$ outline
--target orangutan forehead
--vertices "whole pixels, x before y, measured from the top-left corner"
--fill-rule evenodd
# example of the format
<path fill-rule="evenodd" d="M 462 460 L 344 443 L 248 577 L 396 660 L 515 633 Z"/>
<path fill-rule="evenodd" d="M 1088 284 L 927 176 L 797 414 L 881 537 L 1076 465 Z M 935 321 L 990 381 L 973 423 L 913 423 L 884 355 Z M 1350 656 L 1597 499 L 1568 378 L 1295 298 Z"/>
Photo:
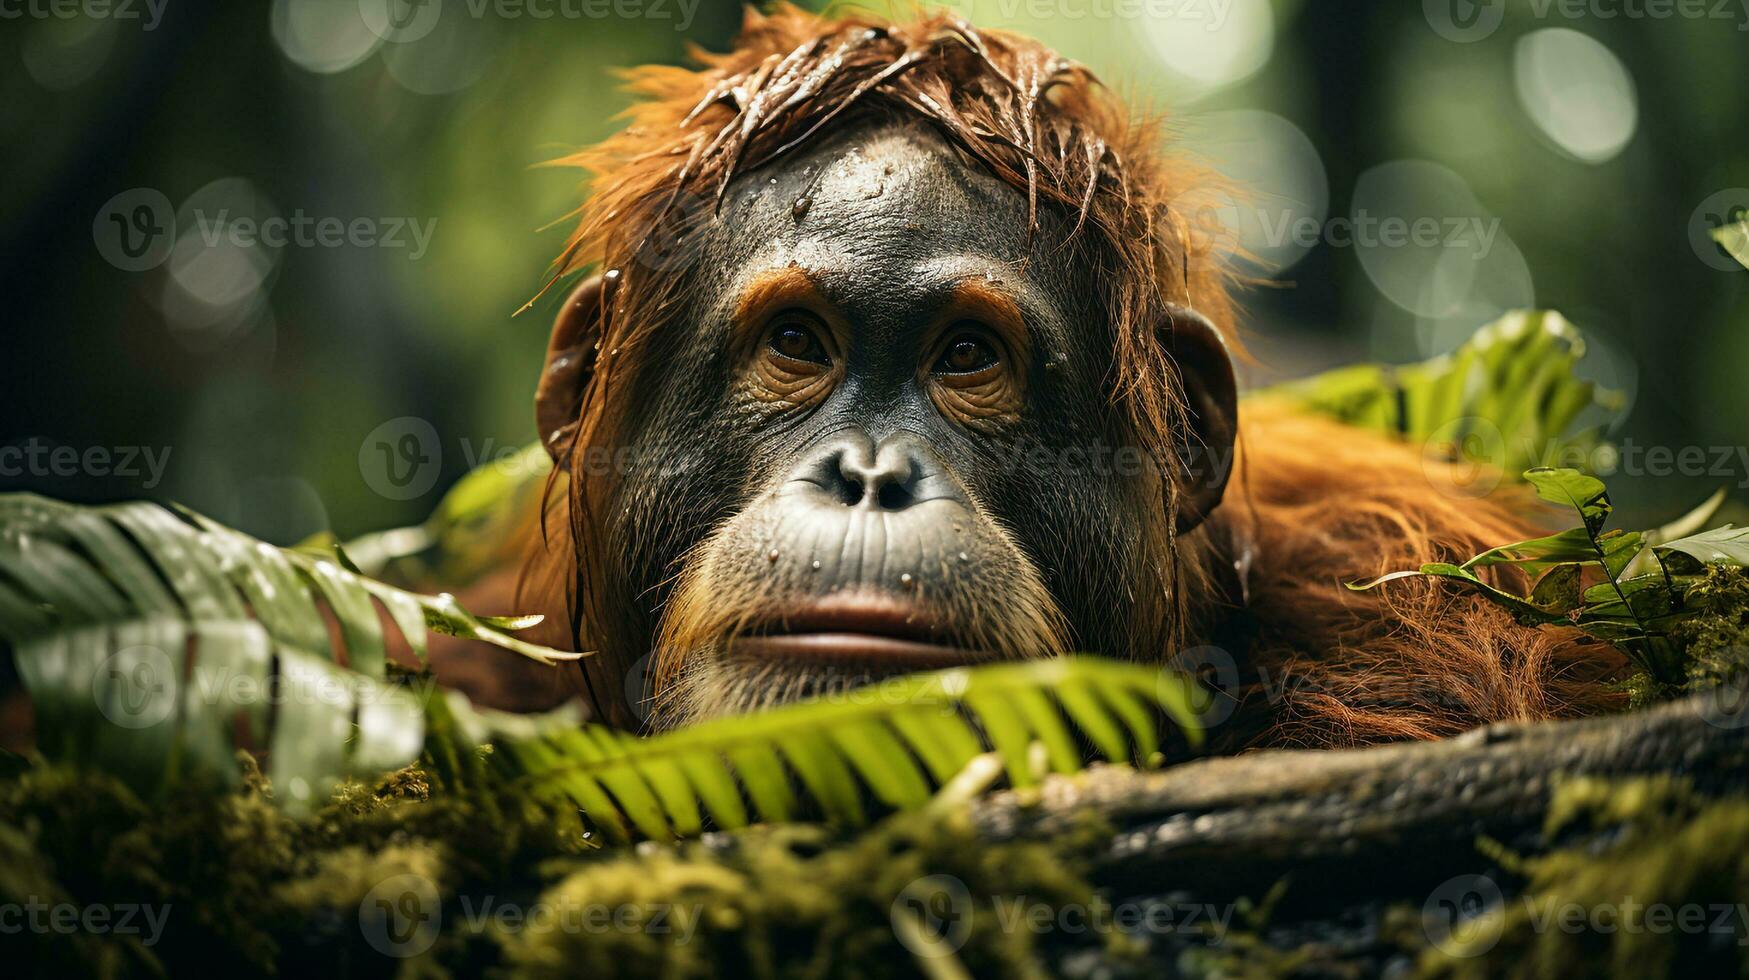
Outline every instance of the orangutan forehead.
<path fill-rule="evenodd" d="M 1038 228 L 1027 227 L 1028 205 L 1024 192 L 996 178 L 924 125 L 887 121 L 858 126 L 805 149 L 781 166 L 749 174 L 737 181 L 711 232 L 723 257 L 747 269 L 792 264 L 822 275 L 877 268 L 890 274 L 987 279 L 996 288 L 1028 278 L 1030 262 L 1060 265 L 1072 218 L 1046 203 Z"/>

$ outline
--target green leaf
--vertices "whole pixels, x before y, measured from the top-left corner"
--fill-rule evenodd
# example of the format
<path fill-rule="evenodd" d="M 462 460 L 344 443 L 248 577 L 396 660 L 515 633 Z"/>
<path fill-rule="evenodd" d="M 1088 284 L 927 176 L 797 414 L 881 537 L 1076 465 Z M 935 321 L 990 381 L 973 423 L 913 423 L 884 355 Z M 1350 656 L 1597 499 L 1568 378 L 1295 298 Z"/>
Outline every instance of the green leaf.
<path fill-rule="evenodd" d="M 1549 610 L 1574 610 L 1580 605 L 1582 598 L 1582 567 L 1576 563 L 1558 565 L 1550 570 L 1537 581 L 1529 598 L 1530 603 L 1537 608 Z"/>
<path fill-rule="evenodd" d="M 550 458 L 542 445 L 535 441 L 500 459 L 491 460 L 473 469 L 452 487 L 423 524 L 377 532 L 346 542 L 344 551 L 359 571 L 392 583 L 422 589 L 459 588 L 502 565 L 505 559 L 504 542 L 511 540 L 537 504 L 551 470 Z M 313 540 L 307 544 L 335 547 L 331 540 Z"/>
<path fill-rule="evenodd" d="M 1591 533 L 1585 528 L 1574 528 L 1556 534 L 1497 547 L 1465 561 L 1461 567 L 1468 571 L 1500 564 L 1511 564 L 1533 574 L 1546 568 L 1566 563 L 1592 561 L 1598 556 Z"/>
<path fill-rule="evenodd" d="M 235 750 L 265 751 L 277 800 L 303 811 L 323 801 L 338 778 L 371 775 L 412 762 L 424 744 L 425 716 L 420 697 L 386 677 L 386 638 L 378 602 L 415 650 L 423 652 L 428 628 L 474 637 L 546 662 L 580 656 L 527 643 L 503 632 L 532 623 L 529 617 L 479 620 L 448 596 L 420 596 L 362 577 L 328 553 L 275 548 L 193 514 L 144 503 L 82 508 L 18 494 L 0 496 L 0 633 L 12 644 L 21 679 L 36 708 L 39 745 L 51 758 L 112 770 L 149 795 L 184 777 L 236 783 Z M 323 609 L 338 622 L 344 647 L 333 650 Z"/>
<path fill-rule="evenodd" d="M 1704 564 L 1724 563 L 1749 567 L 1749 528 L 1738 528 L 1731 525 L 1725 526 L 1654 545 L 1657 550 L 1675 551 L 1687 554 Z"/>
<path fill-rule="evenodd" d="M 1109 761 L 1148 760 L 1155 752 L 1159 725 L 1172 720 L 1194 734 L 1194 717 L 1185 687 L 1176 676 L 1138 665 L 1079 657 L 962 668 L 890 679 L 866 689 L 870 696 L 795 703 L 744 716 L 724 718 L 641 739 L 600 728 L 533 732 L 500 714 L 478 711 L 452 699 L 448 709 L 469 718 L 457 727 L 466 737 L 491 739 L 496 757 L 515 781 L 550 803 L 576 806 L 611 839 L 625 840 L 633 833 L 658 839 L 698 834 L 707 814 L 718 828 L 735 829 L 754 819 L 785 822 L 811 804 L 835 822 L 852 827 L 870 819 L 870 801 L 892 809 L 920 806 L 984 749 L 973 726 L 1001 753 L 1015 787 L 1037 782 L 1031 768 L 1032 745 L 1041 743 L 1054 770 L 1076 772 L 1087 758 L 1069 723 L 1087 734 L 1086 744 Z"/>
<path fill-rule="evenodd" d="M 1604 529 L 1613 510 L 1602 482 L 1574 470 L 1538 468 L 1524 474 L 1541 499 L 1571 509 L 1584 525 L 1557 534 L 1490 549 L 1460 565 L 1427 564 L 1418 572 L 1398 572 L 1349 587 L 1361 591 L 1417 574 L 1446 578 L 1481 594 L 1511 612 L 1522 623 L 1573 626 L 1618 646 L 1659 685 L 1679 685 L 1686 671 L 1684 656 L 1672 632 L 1695 613 L 1684 600 L 1699 578 L 1672 576 L 1655 552 L 1666 551 L 1683 553 L 1703 563 L 1749 564 L 1749 531 L 1728 526 L 1661 542 L 1662 536 L 1689 531 L 1718 508 L 1718 494 L 1682 519 L 1658 530 L 1644 533 Z M 1506 563 L 1531 574 L 1543 573 L 1527 597 L 1486 584 L 1472 570 Z M 1582 575 L 1594 567 L 1604 580 L 1586 588 Z"/>
<path fill-rule="evenodd" d="M 1604 484 L 1599 480 L 1573 469 L 1538 467 L 1525 472 L 1524 477 L 1533 486 L 1538 497 L 1550 503 L 1571 508 L 1579 514 L 1586 530 L 1593 536 L 1600 533 L 1612 510 Z"/>
<path fill-rule="evenodd" d="M 1749 220 L 1721 226 L 1712 231 L 1713 238 L 1734 258 L 1745 267 L 1749 267 Z"/>
<path fill-rule="evenodd" d="M 1589 452 L 1601 438 L 1597 426 L 1570 432 L 1586 413 L 1603 414 L 1620 409 L 1622 397 L 1578 377 L 1575 370 L 1586 350 L 1578 329 L 1553 311 L 1514 311 L 1481 328 L 1454 352 L 1412 365 L 1363 364 L 1345 367 L 1309 378 L 1253 392 L 1246 397 L 1325 415 L 1357 427 L 1398 437 L 1450 460 L 1469 459 L 1508 474 Z"/>

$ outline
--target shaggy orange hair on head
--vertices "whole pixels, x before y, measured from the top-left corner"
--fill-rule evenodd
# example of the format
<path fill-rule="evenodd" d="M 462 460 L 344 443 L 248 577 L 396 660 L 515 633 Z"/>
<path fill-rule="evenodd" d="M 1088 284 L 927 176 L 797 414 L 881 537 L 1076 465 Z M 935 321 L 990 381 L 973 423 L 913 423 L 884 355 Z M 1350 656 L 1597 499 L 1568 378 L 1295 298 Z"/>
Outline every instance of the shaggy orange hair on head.
<path fill-rule="evenodd" d="M 1114 353 L 1107 393 L 1117 414 L 1160 473 L 1162 504 L 1148 528 L 1154 559 L 1133 584 L 1135 639 L 1129 657 L 1165 661 L 1189 634 L 1233 644 L 1239 665 L 1259 679 L 1245 685 L 1241 715 L 1217 742 L 1331 745 L 1446 735 L 1484 722 L 1590 713 L 1620 703 L 1607 682 L 1622 669 L 1621 656 L 1570 631 L 1523 628 L 1483 601 L 1426 581 L 1364 596 L 1342 590 L 1341 582 L 1436 560 L 1456 560 L 1532 531 L 1520 498 L 1453 501 L 1433 489 L 1417 449 L 1325 421 L 1252 405 L 1241 416 L 1242 459 L 1226 504 L 1188 536 L 1176 533 L 1178 498 L 1186 467 L 1174 435 L 1187 431 L 1181 380 L 1159 330 L 1173 304 L 1199 311 L 1234 341 L 1225 264 L 1195 261 L 1194 229 L 1174 203 L 1220 182 L 1168 152 L 1160 120 L 1133 116 L 1085 69 L 1023 36 L 977 29 L 950 12 L 893 21 L 858 13 L 826 18 L 783 4 L 767 15 L 749 10 L 741 35 L 727 54 L 692 53 L 698 67 L 648 66 L 625 73 L 637 101 L 622 132 L 555 163 L 590 172 L 590 194 L 549 282 L 589 269 L 603 270 L 593 369 L 573 421 L 543 435 L 561 459 L 570 534 L 530 560 L 521 591 L 538 598 L 564 595 L 574 640 L 613 638 L 631 597 L 605 595 L 613 475 L 584 465 L 585 450 L 612 449 L 634 402 L 621 384 L 683 295 L 687 277 L 640 258 L 653 246 L 682 246 L 738 177 L 785 158 L 827 133 L 870 119 L 925 122 L 970 161 L 1024 193 L 1032 232 L 1060 220 L 1083 261 L 1097 262 Z M 609 704 L 636 651 L 605 651 L 585 661 L 585 678 L 603 715 L 625 722 Z"/>
<path fill-rule="evenodd" d="M 1114 351 L 1108 395 L 1162 478 L 1160 587 L 1150 588 L 1158 622 L 1183 624 L 1190 583 L 1181 583 L 1175 523 L 1186 462 L 1174 435 L 1187 432 L 1181 384 L 1160 330 L 1171 304 L 1195 309 L 1230 336 L 1231 304 L 1220 264 L 1186 262 L 1192 228 L 1172 207 L 1174 196 L 1214 178 L 1162 153 L 1164 134 L 1158 120 L 1134 118 L 1088 70 L 1030 39 L 1006 32 L 979 30 L 955 14 L 939 11 L 891 21 L 860 12 L 824 17 L 784 4 L 765 14 L 749 8 L 739 38 L 726 54 L 691 51 L 697 68 L 651 65 L 624 72 L 635 102 L 622 132 L 553 163 L 589 172 L 588 195 L 549 283 L 589 269 L 607 271 L 593 373 L 573 424 L 541 436 L 571 456 L 570 524 L 579 578 L 567 590 L 595 603 L 585 585 L 602 567 L 603 505 L 613 494 L 610 480 L 585 472 L 578 449 L 612 445 L 627 405 L 614 389 L 683 294 L 686 277 L 641 259 L 653 247 L 673 247 L 711 216 L 735 178 L 782 160 L 825 134 L 871 118 L 925 122 L 970 161 L 1025 194 L 1030 232 L 1045 218 L 1062 223 L 1068 241 L 1100 263 Z M 571 618 L 580 637 L 586 620 L 606 618 L 574 609 Z"/>

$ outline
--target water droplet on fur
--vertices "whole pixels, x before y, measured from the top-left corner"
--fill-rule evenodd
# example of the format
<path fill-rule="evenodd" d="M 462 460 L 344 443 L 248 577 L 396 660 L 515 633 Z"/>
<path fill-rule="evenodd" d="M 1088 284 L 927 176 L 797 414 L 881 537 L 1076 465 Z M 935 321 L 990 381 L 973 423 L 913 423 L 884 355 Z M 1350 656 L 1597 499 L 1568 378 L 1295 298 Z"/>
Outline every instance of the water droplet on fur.
<path fill-rule="evenodd" d="M 908 588 L 913 586 L 915 584 L 913 576 L 909 573 L 901 573 L 900 580 L 901 585 Z"/>
<path fill-rule="evenodd" d="M 965 562 L 969 561 L 969 557 L 967 553 L 963 551 L 958 553 L 958 558 L 961 562 Z"/>
<path fill-rule="evenodd" d="M 812 202 L 811 198 L 806 195 L 797 198 L 792 207 L 792 218 L 799 221 L 807 214 Z"/>
<path fill-rule="evenodd" d="M 817 571 L 821 570 L 822 565 L 820 561 L 816 559 L 811 562 L 811 566 L 812 570 Z"/>
<path fill-rule="evenodd" d="M 780 554 L 779 550 L 774 548 L 769 551 L 766 556 L 768 561 L 774 563 L 778 560 Z"/>

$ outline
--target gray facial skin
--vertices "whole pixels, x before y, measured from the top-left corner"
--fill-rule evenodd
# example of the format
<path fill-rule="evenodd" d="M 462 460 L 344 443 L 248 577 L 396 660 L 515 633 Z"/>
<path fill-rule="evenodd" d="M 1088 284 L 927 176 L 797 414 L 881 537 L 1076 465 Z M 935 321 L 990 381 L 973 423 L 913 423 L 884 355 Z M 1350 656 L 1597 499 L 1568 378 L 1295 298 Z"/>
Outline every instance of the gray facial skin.
<path fill-rule="evenodd" d="M 865 123 L 731 185 L 719 212 L 690 238 L 656 257 L 664 273 L 688 277 L 686 296 L 633 385 L 647 407 L 633 416 L 615 539 L 625 559 L 617 600 L 640 616 L 642 635 L 655 636 L 660 614 L 709 618 L 699 604 L 733 606 L 720 625 L 730 634 L 758 615 L 784 621 L 797 606 L 848 595 L 901 606 L 921 636 L 976 656 L 1008 657 L 1074 650 L 1119 652 L 1129 625 L 1128 583 L 1143 551 L 1140 531 L 1149 488 L 1111 419 L 1105 382 L 1112 338 L 1082 243 L 1064 246 L 1071 220 L 1041 205 L 1039 230 L 1028 236 L 1025 195 L 970 163 L 923 124 Z M 763 277 L 786 269 L 800 269 L 847 327 L 842 380 L 805 412 L 776 414 L 744 394 L 745 350 L 734 342 L 732 322 L 743 292 Z M 1023 382 L 1024 400 L 1011 418 L 977 428 L 945 414 L 929 396 L 927 375 L 944 303 L 957 286 L 974 281 L 1008 297 L 1021 312 L 1027 348 L 1010 367 Z M 689 717 L 810 693 L 892 670 L 860 662 L 799 664 L 733 657 L 726 636 L 706 643 L 693 636 L 679 702 L 717 691 L 717 705 L 680 704 L 676 713 Z M 674 584 L 684 559 L 694 581 Z M 694 198 L 681 206 L 708 210 L 715 202 Z"/>

